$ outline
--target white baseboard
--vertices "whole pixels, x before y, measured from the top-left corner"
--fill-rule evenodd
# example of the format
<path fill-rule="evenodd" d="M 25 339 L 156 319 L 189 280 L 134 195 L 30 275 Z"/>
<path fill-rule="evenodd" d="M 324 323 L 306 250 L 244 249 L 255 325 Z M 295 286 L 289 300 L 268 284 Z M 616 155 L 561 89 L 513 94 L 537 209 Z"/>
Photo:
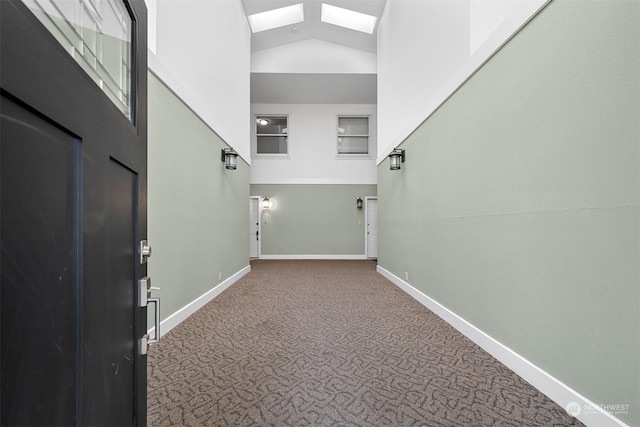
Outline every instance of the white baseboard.
<path fill-rule="evenodd" d="M 365 255 L 328 255 L 323 255 L 260 255 L 259 259 L 266 260 L 365 260 L 370 259 Z"/>
<path fill-rule="evenodd" d="M 168 317 L 160 323 L 160 336 L 164 335 L 176 326 L 186 319 L 229 287 L 249 272 L 251 271 L 250 265 L 248 265 L 225 280 L 207 292 L 186 305 Z M 155 337 L 155 326 L 148 331 L 149 337 Z"/>
<path fill-rule="evenodd" d="M 564 409 L 572 408 L 571 414 L 588 426 L 607 427 L 629 427 L 629 426 L 591 401 L 530 362 L 442 305 L 413 287 L 408 283 L 382 267 L 378 265 L 376 270 L 389 280 L 444 320 L 468 338 L 519 375 Z"/>

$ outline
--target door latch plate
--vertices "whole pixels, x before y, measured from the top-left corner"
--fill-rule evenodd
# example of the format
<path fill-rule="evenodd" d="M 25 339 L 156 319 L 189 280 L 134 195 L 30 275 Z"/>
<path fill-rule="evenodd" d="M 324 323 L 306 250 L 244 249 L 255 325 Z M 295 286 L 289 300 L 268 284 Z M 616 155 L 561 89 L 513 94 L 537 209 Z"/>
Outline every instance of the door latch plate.
<path fill-rule="evenodd" d="M 140 264 L 145 264 L 152 253 L 152 249 L 151 248 L 148 244 L 147 240 L 141 240 L 140 243 L 139 253 L 140 255 Z"/>

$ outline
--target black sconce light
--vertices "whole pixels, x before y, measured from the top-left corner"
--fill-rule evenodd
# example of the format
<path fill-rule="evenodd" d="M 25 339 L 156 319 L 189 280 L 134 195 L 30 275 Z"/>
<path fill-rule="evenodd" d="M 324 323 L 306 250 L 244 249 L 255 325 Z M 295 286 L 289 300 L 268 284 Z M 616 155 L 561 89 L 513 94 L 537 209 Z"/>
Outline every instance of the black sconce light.
<path fill-rule="evenodd" d="M 270 205 L 271 207 L 270 201 L 268 197 L 264 197 L 262 203 L 262 205 L 263 211 L 268 212 L 270 209 Z"/>
<path fill-rule="evenodd" d="M 363 207 L 363 201 L 361 197 L 358 197 L 356 201 L 357 210 L 358 209 L 362 209 Z"/>
<path fill-rule="evenodd" d="M 403 149 L 396 148 L 389 154 L 390 162 L 390 170 L 399 170 L 401 169 L 401 165 L 405 160 L 405 150 Z"/>
<path fill-rule="evenodd" d="M 237 159 L 238 153 L 232 148 L 225 148 L 221 150 L 221 161 L 225 163 L 225 168 L 231 170 L 237 170 Z"/>

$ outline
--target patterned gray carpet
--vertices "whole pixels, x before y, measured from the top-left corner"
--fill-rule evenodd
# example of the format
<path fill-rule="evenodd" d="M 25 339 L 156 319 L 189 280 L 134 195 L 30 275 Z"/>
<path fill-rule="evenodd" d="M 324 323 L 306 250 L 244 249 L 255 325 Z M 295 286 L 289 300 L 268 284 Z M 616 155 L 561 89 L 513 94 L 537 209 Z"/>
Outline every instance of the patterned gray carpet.
<path fill-rule="evenodd" d="M 373 261 L 253 261 L 251 272 L 165 336 L 149 351 L 148 425 L 153 426 L 554 426 L 582 425 L 545 396 L 376 272 Z"/>

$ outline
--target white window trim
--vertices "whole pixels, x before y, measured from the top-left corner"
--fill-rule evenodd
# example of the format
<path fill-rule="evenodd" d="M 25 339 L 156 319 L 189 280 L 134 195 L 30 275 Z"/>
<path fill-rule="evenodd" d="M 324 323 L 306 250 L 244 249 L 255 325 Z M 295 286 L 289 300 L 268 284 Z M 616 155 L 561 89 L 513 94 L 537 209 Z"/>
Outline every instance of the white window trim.
<path fill-rule="evenodd" d="M 358 114 L 351 113 L 347 114 L 337 114 L 336 117 L 335 132 L 336 136 L 334 141 L 336 153 L 336 160 L 369 160 L 373 158 L 372 154 L 372 150 L 371 121 L 371 114 Z M 350 118 L 348 117 L 359 118 L 367 118 L 368 122 L 368 129 L 367 140 L 368 154 L 356 154 L 340 153 L 338 150 L 338 137 L 341 136 L 338 131 L 340 120 L 340 118 Z"/>
<path fill-rule="evenodd" d="M 271 113 L 260 114 L 262 113 L 257 113 L 253 115 L 252 126 L 252 141 L 251 154 L 252 158 L 269 159 L 291 159 L 291 128 L 290 115 L 285 113 L 281 114 Z M 258 117 L 286 117 L 287 121 L 287 154 L 271 153 L 257 153 L 257 143 L 258 137 L 256 124 Z"/>

